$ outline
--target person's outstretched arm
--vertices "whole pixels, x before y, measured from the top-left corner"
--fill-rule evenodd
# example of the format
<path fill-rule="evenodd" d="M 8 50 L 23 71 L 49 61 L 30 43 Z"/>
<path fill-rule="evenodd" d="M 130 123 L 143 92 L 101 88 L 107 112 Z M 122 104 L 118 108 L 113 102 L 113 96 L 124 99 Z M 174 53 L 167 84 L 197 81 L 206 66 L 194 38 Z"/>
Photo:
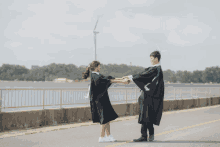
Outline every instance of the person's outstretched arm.
<path fill-rule="evenodd" d="M 157 75 L 156 68 L 148 68 L 148 70 L 144 70 L 144 71 L 137 74 L 125 76 L 121 77 L 124 79 L 129 79 L 129 80 L 134 82 L 134 80 L 141 78 L 145 79 L 145 78 L 149 79 L 147 78 L 152 78 L 156 76 Z"/>
<path fill-rule="evenodd" d="M 153 67 L 149 68 L 148 68 L 144 70 L 144 71 L 137 74 L 126 76 L 123 77 L 123 79 L 126 79 L 134 82 L 141 90 L 145 90 L 147 91 L 150 90 L 146 87 L 148 87 L 148 83 L 152 83 L 153 78 L 155 78 L 155 76 L 156 76 L 158 72 L 156 71 L 158 71 L 157 68 Z"/>
<path fill-rule="evenodd" d="M 130 80 L 121 78 L 114 78 L 116 79 L 111 79 L 111 83 L 118 83 L 129 84 L 130 82 Z"/>

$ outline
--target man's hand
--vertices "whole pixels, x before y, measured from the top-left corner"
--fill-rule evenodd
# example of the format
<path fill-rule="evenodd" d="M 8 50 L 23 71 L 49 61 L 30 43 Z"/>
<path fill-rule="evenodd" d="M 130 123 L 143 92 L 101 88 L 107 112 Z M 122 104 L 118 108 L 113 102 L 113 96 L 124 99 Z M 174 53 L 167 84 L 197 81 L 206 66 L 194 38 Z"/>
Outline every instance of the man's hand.
<path fill-rule="evenodd" d="M 125 76 L 121 77 L 124 79 L 128 79 L 129 81 L 129 77 L 127 76 Z"/>
<path fill-rule="evenodd" d="M 126 77 L 124 80 L 123 78 L 123 83 L 125 84 L 129 84 L 130 83 L 130 79 L 129 81 Z"/>

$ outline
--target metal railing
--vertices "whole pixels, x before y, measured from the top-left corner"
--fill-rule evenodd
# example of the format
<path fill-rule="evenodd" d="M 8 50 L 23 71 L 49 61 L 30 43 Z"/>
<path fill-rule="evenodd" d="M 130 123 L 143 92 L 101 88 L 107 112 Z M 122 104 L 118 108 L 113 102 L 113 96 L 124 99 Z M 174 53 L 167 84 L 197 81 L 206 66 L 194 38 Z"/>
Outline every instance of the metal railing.
<path fill-rule="evenodd" d="M 43 109 L 49 106 L 59 106 L 56 108 L 61 108 L 65 106 L 73 107 L 82 106 L 89 106 L 89 99 L 84 97 L 88 94 L 88 88 L 82 88 L 48 89 L 41 89 L 1 89 L 0 98 L 0 103 L 1 109 L 12 108 L 42 107 L 38 109 Z M 165 93 L 164 100 L 192 99 L 197 98 L 220 97 L 220 87 L 165 87 Z M 119 103 L 130 103 L 137 102 L 140 94 L 140 89 L 136 87 L 134 88 L 121 88 L 111 87 L 108 91 L 110 99 L 112 104 Z"/>

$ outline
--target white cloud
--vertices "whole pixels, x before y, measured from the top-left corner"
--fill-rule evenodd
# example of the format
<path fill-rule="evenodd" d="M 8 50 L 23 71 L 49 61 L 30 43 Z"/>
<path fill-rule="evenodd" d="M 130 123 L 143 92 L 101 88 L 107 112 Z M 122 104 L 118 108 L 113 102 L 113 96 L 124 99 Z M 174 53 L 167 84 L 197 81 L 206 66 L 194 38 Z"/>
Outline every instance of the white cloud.
<path fill-rule="evenodd" d="M 189 25 L 187 25 L 186 28 L 181 31 L 180 29 L 180 32 L 183 32 L 181 33 L 187 36 L 189 34 L 197 34 L 202 33 L 202 29 L 197 26 Z"/>
<path fill-rule="evenodd" d="M 216 36 L 212 36 L 212 38 L 213 40 L 217 38 Z"/>
<path fill-rule="evenodd" d="M 66 44 L 66 38 L 64 37 L 77 36 L 76 38 L 82 38 L 88 36 L 92 34 L 92 27 L 90 31 L 85 29 L 83 30 L 79 30 L 81 29 L 77 28 L 78 23 L 87 23 L 91 22 L 91 18 L 93 17 L 93 11 L 98 8 L 100 7 L 104 7 L 106 2 L 107 1 L 95 1 L 97 2 L 91 1 L 78 1 L 77 4 L 74 0 L 73 2 L 76 3 L 77 7 L 85 9 L 85 11 L 80 12 L 75 10 L 75 14 L 68 14 L 67 12 L 70 8 L 66 2 L 67 1 L 54 1 L 50 0 L 46 1 L 42 4 L 29 4 L 27 9 L 35 13 L 33 16 L 28 18 L 22 22 L 22 26 L 17 32 L 15 31 L 16 34 L 22 37 L 29 37 L 36 38 L 40 39 L 43 44 L 44 40 L 49 40 L 50 45 L 51 44 Z M 52 34 L 58 34 L 58 37 L 56 37 Z M 72 23 L 70 24 L 72 25 L 67 25 L 68 22 Z"/>
<path fill-rule="evenodd" d="M 107 0 L 92 0 L 94 1 L 88 0 L 83 0 L 75 1 L 75 0 L 72 2 L 76 5 L 78 6 L 76 7 L 82 8 L 87 11 L 93 11 L 99 8 L 105 7 L 107 4 Z"/>
<path fill-rule="evenodd" d="M 135 35 L 131 33 L 130 32 L 129 28 L 131 24 L 132 23 L 130 19 L 124 16 L 123 15 L 120 11 L 115 12 L 116 18 L 109 20 L 110 24 L 110 27 L 103 27 L 103 33 L 109 33 L 113 35 L 114 39 L 115 39 L 120 42 L 125 42 L 127 41 L 134 42 L 141 38 L 140 37 Z"/>
<path fill-rule="evenodd" d="M 128 0 L 132 5 L 139 4 L 145 4 L 147 2 L 153 3 L 155 1 L 153 0 Z"/>
<path fill-rule="evenodd" d="M 168 19 L 164 22 L 166 22 L 166 30 L 173 30 L 177 29 L 177 28 L 180 24 L 180 20 L 176 18 L 171 18 L 169 19 Z"/>
<path fill-rule="evenodd" d="M 158 17 L 154 17 L 149 15 L 143 14 L 139 14 L 135 15 L 135 16 L 134 20 L 133 20 L 130 22 L 132 27 L 145 29 L 149 30 L 154 31 L 158 29 L 160 29 L 160 18 Z"/>
<path fill-rule="evenodd" d="M 144 14 L 137 14 L 133 17 L 135 18 L 129 18 L 123 15 L 124 14 L 120 11 L 116 11 L 115 14 L 115 18 L 108 20 L 109 24 L 110 22 L 110 27 L 103 27 L 103 33 L 108 33 L 112 34 L 117 41 L 124 42 L 128 41 L 130 42 L 134 42 L 141 41 L 141 37 L 130 32 L 131 27 L 132 28 L 136 29 L 135 28 L 146 30 L 154 31 L 158 29 L 160 29 L 160 18 L 156 17 L 154 17 Z"/>
<path fill-rule="evenodd" d="M 180 45 L 184 45 L 190 43 L 189 41 L 185 41 L 181 39 L 179 35 L 173 30 L 169 33 L 167 40 L 167 41 L 173 43 L 171 44 Z"/>
<path fill-rule="evenodd" d="M 23 44 L 19 42 L 12 42 L 10 45 L 13 47 L 17 47 Z"/>
<path fill-rule="evenodd" d="M 169 31 L 167 35 L 168 35 L 167 41 L 174 44 L 178 45 L 182 45 L 186 46 L 190 45 L 195 45 L 201 43 L 208 37 L 211 30 L 211 28 L 207 25 L 202 22 L 198 22 L 198 21 L 195 16 L 191 13 L 186 16 L 187 17 L 181 18 L 176 17 L 172 18 L 163 18 L 166 19 L 166 30 Z M 166 31 L 165 32 L 166 34 Z"/>
<path fill-rule="evenodd" d="M 66 44 L 66 41 L 62 41 L 61 39 L 57 39 L 53 37 L 52 36 L 49 40 L 49 44 Z"/>

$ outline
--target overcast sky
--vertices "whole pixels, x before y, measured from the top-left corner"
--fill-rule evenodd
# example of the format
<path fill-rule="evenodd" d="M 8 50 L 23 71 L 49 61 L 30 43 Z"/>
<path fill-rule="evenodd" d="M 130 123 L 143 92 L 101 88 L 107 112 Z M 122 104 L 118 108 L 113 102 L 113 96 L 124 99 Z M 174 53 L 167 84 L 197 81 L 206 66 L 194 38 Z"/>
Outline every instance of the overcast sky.
<path fill-rule="evenodd" d="M 100 17 L 96 30 L 100 33 L 97 36 L 97 59 L 104 64 L 119 64 L 136 65 L 147 67 L 150 65 L 150 53 L 155 50 L 160 50 L 162 55 L 161 63 L 163 70 L 170 69 L 175 71 L 180 70 L 186 70 L 190 71 L 199 70 L 203 70 L 207 67 L 215 66 L 219 66 L 220 60 L 219 54 L 220 52 L 220 19 L 219 0 L 141 0 L 41 0 L 0 0 L 0 60 L 0 64 L 5 63 L 23 65 L 30 69 L 32 65 L 47 65 L 53 63 L 60 63 L 80 65 L 87 65 L 95 59 L 93 30 L 98 17 Z"/>

